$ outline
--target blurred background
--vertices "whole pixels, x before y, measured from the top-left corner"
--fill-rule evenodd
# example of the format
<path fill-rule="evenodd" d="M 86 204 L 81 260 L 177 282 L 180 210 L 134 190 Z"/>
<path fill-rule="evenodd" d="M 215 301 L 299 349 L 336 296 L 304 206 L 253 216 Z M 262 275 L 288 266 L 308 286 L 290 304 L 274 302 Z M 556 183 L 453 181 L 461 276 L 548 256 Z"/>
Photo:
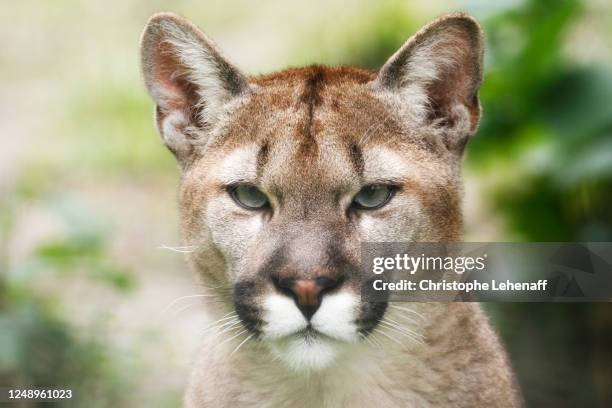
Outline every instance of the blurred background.
<path fill-rule="evenodd" d="M 244 0 L 216 1 L 22 1 L 3 5 L 0 18 L 0 172 L 0 385 L 71 386 L 77 396 L 68 406 L 91 407 L 178 406 L 193 356 L 207 321 L 202 303 L 188 297 L 198 293 L 198 285 L 178 254 L 163 247 L 180 245 L 176 199 L 179 172 L 171 156 L 162 146 L 152 124 L 152 106 L 140 80 L 138 54 L 139 35 L 148 17 L 155 11 L 170 10 L 185 15 L 202 27 L 242 69 L 253 74 L 311 63 L 350 64 L 376 69 L 420 26 L 441 13 L 464 10 L 480 19 L 487 33 L 486 76 L 481 94 L 485 114 L 478 136 L 470 143 L 466 160 L 466 241 L 612 241 L 612 4 L 606 0 L 384 1 L 255 2 Z M 607 304 L 488 304 L 492 319 L 505 340 L 529 407 L 612 406 L 612 308 Z"/>

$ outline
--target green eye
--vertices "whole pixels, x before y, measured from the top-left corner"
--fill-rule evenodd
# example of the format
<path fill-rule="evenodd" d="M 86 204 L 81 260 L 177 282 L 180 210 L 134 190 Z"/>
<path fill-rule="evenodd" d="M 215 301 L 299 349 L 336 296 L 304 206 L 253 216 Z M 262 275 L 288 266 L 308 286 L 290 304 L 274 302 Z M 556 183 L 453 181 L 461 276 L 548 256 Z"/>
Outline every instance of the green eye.
<path fill-rule="evenodd" d="M 264 193 L 255 186 L 247 184 L 242 184 L 234 187 L 230 190 L 230 194 L 235 201 L 241 206 L 247 209 L 255 210 L 257 209 L 261 209 L 269 205 L 268 199 Z"/>
<path fill-rule="evenodd" d="M 379 184 L 380 185 L 369 185 L 362 188 L 353 199 L 353 205 L 360 209 L 371 210 L 380 208 L 387 204 L 393 194 L 394 188 L 391 186 Z"/>

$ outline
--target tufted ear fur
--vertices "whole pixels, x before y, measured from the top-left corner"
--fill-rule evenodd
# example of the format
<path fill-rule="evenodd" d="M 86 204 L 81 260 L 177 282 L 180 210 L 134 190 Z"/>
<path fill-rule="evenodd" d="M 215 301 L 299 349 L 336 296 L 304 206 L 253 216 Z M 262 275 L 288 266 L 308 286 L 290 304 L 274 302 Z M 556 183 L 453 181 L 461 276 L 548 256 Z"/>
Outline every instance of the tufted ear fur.
<path fill-rule="evenodd" d="M 479 24 L 472 18 L 463 14 L 452 14 L 440 18 L 429 24 L 408 40 L 381 68 L 373 85 L 376 90 L 385 94 L 405 115 L 407 121 L 412 121 L 416 126 L 432 125 L 451 136 L 447 142 L 461 150 L 468 138 L 476 131 L 480 116 L 480 106 L 478 96 L 478 90 L 482 79 L 483 35 Z"/>
<path fill-rule="evenodd" d="M 189 162 L 198 144 L 205 142 L 206 131 L 218 121 L 225 105 L 249 91 L 249 86 L 245 78 L 231 63 L 226 60 L 213 42 L 195 26 L 181 17 L 171 13 L 159 13 L 151 17 L 144 30 L 141 41 L 141 59 L 143 76 L 148 90 L 156 105 L 156 124 L 164 142 L 184 167 Z"/>

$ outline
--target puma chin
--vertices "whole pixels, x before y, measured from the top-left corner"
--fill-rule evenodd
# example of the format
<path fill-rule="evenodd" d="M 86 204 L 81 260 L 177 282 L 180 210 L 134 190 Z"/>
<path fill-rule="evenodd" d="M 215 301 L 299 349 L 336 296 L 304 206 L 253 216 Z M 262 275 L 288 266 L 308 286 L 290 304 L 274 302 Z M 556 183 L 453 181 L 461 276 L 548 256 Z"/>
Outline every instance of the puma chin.
<path fill-rule="evenodd" d="M 182 174 L 179 195 L 182 229 L 189 264 L 201 279 L 218 336 L 208 338 L 190 381 L 185 401 L 187 407 L 440 406 L 473 407 L 520 405 L 503 349 L 478 304 L 461 303 L 415 303 L 403 305 L 371 301 L 367 290 L 374 275 L 360 268 L 360 251 L 363 242 L 444 242 L 461 240 L 461 164 L 464 148 L 481 120 L 478 92 L 482 76 L 483 36 L 477 21 L 463 14 L 452 14 L 436 20 L 414 35 L 376 72 L 350 67 L 314 66 L 249 77 L 236 68 L 204 33 L 182 17 L 162 12 L 152 17 L 143 32 L 141 54 L 144 80 L 155 105 L 155 122 L 163 141 L 177 159 Z"/>

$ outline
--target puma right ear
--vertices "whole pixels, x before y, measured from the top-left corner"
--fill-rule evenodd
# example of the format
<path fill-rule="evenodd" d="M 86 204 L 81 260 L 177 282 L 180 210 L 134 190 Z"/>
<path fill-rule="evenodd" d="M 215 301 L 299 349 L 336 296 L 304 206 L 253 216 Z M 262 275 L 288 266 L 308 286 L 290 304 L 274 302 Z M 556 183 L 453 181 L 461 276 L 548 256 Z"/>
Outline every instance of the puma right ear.
<path fill-rule="evenodd" d="M 249 91 L 249 86 L 245 77 L 229 62 L 224 58 L 214 43 L 203 34 L 199 29 L 183 18 L 171 13 L 160 13 L 151 17 L 144 30 L 141 41 L 141 56 L 142 70 L 146 86 L 156 105 L 156 125 L 166 145 L 174 154 L 183 166 L 192 159 L 198 144 L 206 142 L 207 131 L 217 122 L 225 104 Z"/>
<path fill-rule="evenodd" d="M 374 84 L 375 89 L 388 95 L 407 113 L 406 120 L 415 122 L 419 125 L 432 124 L 453 134 L 451 143 L 460 147 L 464 145 L 467 137 L 475 132 L 480 118 L 480 106 L 478 96 L 478 90 L 482 79 L 483 35 L 479 25 L 474 19 L 463 14 L 453 14 L 443 17 L 427 25 L 405 43 L 384 65 L 380 70 Z"/>

